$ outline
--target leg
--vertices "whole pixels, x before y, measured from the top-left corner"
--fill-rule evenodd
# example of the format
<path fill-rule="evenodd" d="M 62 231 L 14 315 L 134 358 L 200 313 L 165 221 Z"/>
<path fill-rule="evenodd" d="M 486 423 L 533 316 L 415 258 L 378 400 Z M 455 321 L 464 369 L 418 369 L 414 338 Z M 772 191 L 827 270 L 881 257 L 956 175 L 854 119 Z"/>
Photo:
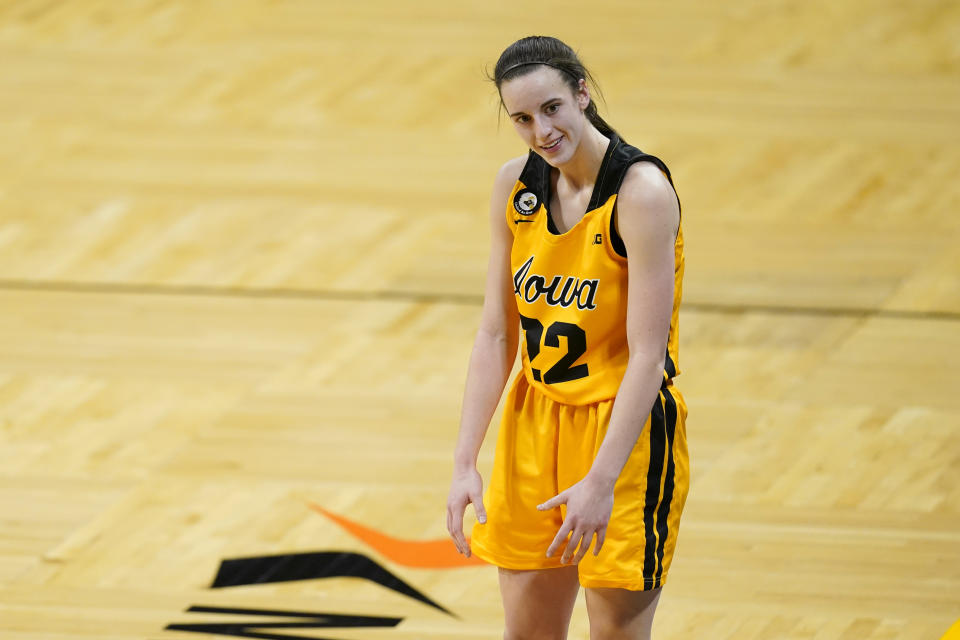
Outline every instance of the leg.
<path fill-rule="evenodd" d="M 632 591 L 614 588 L 586 589 L 586 602 L 589 616 L 591 640 L 650 640 L 654 613 L 659 600 L 661 589 L 645 591 Z"/>
<path fill-rule="evenodd" d="M 499 569 L 500 586 L 506 620 L 504 640 L 565 640 L 579 585 L 576 565 L 554 569 L 519 571 Z"/>

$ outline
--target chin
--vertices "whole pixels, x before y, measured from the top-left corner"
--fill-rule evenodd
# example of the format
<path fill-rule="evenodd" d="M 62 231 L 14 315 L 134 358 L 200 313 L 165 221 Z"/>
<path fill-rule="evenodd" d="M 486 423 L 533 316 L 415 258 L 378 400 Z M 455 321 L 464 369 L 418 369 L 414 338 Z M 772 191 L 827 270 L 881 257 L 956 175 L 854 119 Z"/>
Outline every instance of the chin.
<path fill-rule="evenodd" d="M 540 154 L 543 159 L 551 166 L 555 168 L 560 168 L 569 162 L 572 158 L 565 154 L 564 157 L 557 158 L 555 157 L 550 157 Z"/>
<path fill-rule="evenodd" d="M 557 168 L 561 167 L 566 164 L 572 159 L 573 155 L 572 151 L 565 151 L 564 153 L 556 155 L 547 155 L 537 148 L 533 150 L 552 167 Z"/>

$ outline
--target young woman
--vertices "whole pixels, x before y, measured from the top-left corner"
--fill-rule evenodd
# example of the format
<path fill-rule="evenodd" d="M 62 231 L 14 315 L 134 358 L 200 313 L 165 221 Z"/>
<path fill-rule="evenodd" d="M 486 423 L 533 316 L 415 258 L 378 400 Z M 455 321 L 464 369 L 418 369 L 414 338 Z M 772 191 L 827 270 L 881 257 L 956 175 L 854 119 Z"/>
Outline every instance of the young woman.
<path fill-rule="evenodd" d="M 672 381 L 677 374 L 677 321 L 684 261 L 679 204 L 665 163 L 627 144 L 599 117 L 587 83 L 592 78 L 570 47 L 552 37 L 529 37 L 508 46 L 496 64 L 494 78 L 504 108 L 530 152 L 505 164 L 496 176 L 490 210 L 492 244 L 482 316 L 469 366 L 447 512 L 448 529 L 459 551 L 468 556 L 472 553 L 498 566 L 508 639 L 565 638 L 578 588 L 584 586 L 592 639 L 648 638 L 657 601 L 671 563 L 689 478 L 685 430 L 686 405 Z M 492 478 L 485 500 L 475 460 L 513 364 L 522 328 L 521 369 L 505 399 Z M 478 519 L 469 544 L 462 533 L 466 504 L 473 505 Z"/>

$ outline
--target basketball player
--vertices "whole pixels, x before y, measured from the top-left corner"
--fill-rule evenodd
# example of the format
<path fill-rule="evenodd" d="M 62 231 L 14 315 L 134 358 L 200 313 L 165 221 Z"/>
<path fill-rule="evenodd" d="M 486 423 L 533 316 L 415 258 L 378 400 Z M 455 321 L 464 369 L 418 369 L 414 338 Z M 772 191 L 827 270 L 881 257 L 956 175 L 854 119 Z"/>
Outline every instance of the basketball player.
<path fill-rule="evenodd" d="M 677 374 L 677 321 L 684 262 L 679 203 L 665 163 L 627 144 L 597 113 L 588 82 L 593 80 L 571 48 L 554 38 L 529 37 L 508 46 L 497 62 L 493 78 L 513 127 L 531 151 L 506 163 L 495 178 L 490 215 L 492 243 L 482 316 L 469 366 L 447 512 L 448 529 L 461 554 L 474 554 L 498 566 L 508 639 L 565 638 L 579 586 L 584 586 L 592 639 L 649 638 L 654 611 L 671 563 L 689 478 L 685 430 L 686 405 L 672 381 Z M 522 329 L 521 370 L 505 398 L 492 479 L 484 500 L 475 460 L 512 366 Z M 466 504 L 473 503 L 478 522 L 468 544 L 462 530 Z"/>

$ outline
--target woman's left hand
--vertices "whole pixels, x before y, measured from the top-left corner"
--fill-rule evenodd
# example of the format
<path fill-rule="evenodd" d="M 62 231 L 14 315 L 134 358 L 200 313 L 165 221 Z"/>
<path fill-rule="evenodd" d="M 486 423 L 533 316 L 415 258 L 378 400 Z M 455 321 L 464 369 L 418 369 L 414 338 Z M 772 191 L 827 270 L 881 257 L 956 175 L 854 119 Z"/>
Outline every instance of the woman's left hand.
<path fill-rule="evenodd" d="M 560 529 L 547 551 L 547 557 L 552 557 L 570 536 L 561 559 L 562 563 L 567 564 L 573 559 L 574 564 L 579 563 L 589 549 L 595 534 L 594 556 L 598 555 L 604 542 L 606 529 L 611 515 L 614 501 L 613 485 L 596 481 L 589 475 L 536 508 L 542 511 L 558 508 L 562 503 L 567 505 L 566 516 Z"/>

